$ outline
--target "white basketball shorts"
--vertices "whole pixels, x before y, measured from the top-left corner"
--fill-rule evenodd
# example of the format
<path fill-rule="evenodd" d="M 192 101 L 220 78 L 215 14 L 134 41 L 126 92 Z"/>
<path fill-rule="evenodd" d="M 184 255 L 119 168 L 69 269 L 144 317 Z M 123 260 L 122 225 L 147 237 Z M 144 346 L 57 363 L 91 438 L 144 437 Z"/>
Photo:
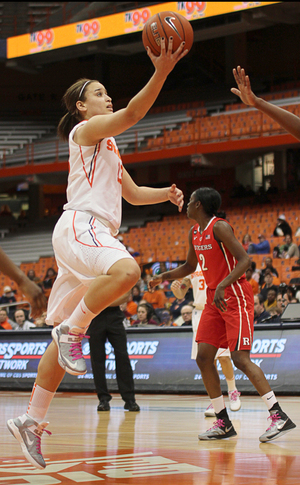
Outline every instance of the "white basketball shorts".
<path fill-rule="evenodd" d="M 48 303 L 46 323 L 53 326 L 55 322 L 60 323 L 69 317 L 86 292 L 89 286 L 97 276 L 107 273 L 113 264 L 122 259 L 134 259 L 119 240 L 112 236 L 109 229 L 92 216 L 83 212 L 68 210 L 61 215 L 54 229 L 52 240 L 56 260 L 58 267 L 58 274 L 51 291 Z"/>

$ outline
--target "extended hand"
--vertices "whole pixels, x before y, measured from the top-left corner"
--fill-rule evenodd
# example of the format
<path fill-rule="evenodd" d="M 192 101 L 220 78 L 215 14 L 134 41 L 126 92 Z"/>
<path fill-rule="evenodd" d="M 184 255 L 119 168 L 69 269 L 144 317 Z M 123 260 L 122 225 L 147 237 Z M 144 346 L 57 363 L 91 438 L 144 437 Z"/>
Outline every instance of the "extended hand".
<path fill-rule="evenodd" d="M 253 92 L 252 93 L 251 86 L 249 76 L 245 74 L 245 70 L 238 66 L 237 69 L 233 68 L 233 74 L 238 87 L 238 89 L 233 87 L 230 91 L 240 97 L 241 101 L 245 104 L 251 106 L 255 106 L 257 98 Z"/>
<path fill-rule="evenodd" d="M 148 285 L 148 290 L 149 292 L 153 292 L 156 286 L 162 283 L 162 277 L 159 275 L 155 275 L 149 280 Z"/>
<path fill-rule="evenodd" d="M 184 202 L 184 198 L 183 193 L 181 190 L 176 187 L 176 184 L 172 184 L 172 185 L 168 192 L 168 197 L 170 201 L 174 204 L 178 206 L 178 211 L 181 212 L 183 207 Z"/>
<path fill-rule="evenodd" d="M 31 307 L 30 316 L 34 318 L 41 316 L 44 311 L 45 313 L 47 306 L 47 301 L 40 287 L 33 282 L 31 280 L 27 279 L 19 285 L 20 290 L 24 295 L 29 303 Z"/>

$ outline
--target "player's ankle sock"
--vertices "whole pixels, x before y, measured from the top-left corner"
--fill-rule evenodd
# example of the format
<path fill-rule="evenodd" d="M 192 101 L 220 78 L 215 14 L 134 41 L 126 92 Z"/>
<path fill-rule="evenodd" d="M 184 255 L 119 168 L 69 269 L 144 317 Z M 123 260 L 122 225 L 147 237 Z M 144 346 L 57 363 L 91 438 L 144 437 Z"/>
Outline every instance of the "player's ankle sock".
<path fill-rule="evenodd" d="M 261 397 L 266 405 L 269 411 L 277 402 L 277 400 L 275 395 L 273 391 L 271 391 L 262 396 Z"/>
<path fill-rule="evenodd" d="M 211 402 L 212 404 L 216 415 L 222 411 L 224 409 L 226 409 L 225 406 L 223 395 L 222 395 L 217 398 L 211 399 Z"/>
<path fill-rule="evenodd" d="M 236 388 L 235 377 L 231 378 L 233 379 L 226 379 L 228 389 L 228 393 L 229 392 L 236 390 Z"/>
<path fill-rule="evenodd" d="M 70 332 L 73 327 L 75 328 L 73 330 L 76 332 L 74 333 L 78 333 L 78 329 L 81 329 L 82 333 L 85 333 L 90 324 L 91 320 L 97 315 L 95 314 L 89 310 L 84 301 L 83 297 L 71 315 L 67 320 L 67 322 L 70 327 Z"/>
<path fill-rule="evenodd" d="M 44 420 L 51 402 L 56 392 L 47 391 L 49 390 L 44 389 L 35 383 L 32 392 L 26 415 L 27 414 L 38 422 L 40 422 Z"/>

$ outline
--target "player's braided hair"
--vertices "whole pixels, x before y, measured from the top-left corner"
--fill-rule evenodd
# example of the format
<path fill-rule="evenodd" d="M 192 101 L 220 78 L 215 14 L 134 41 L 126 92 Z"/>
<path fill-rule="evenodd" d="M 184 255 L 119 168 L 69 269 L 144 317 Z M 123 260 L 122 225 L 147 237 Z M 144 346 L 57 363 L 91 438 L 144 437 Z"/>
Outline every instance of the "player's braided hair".
<path fill-rule="evenodd" d="M 73 128 L 78 122 L 82 121 L 80 114 L 76 106 L 77 101 L 80 100 L 84 101 L 86 88 L 91 82 L 98 82 L 85 78 L 81 78 L 68 88 L 63 97 L 62 102 L 67 110 L 66 114 L 62 117 L 58 125 L 57 132 L 59 137 L 67 142 L 69 134 Z"/>
<path fill-rule="evenodd" d="M 200 201 L 206 214 L 210 216 L 214 216 L 226 219 L 226 214 L 222 211 L 218 211 L 221 205 L 222 200 L 220 194 L 215 189 L 208 187 L 201 187 L 194 192 L 195 196 L 195 199 Z"/>

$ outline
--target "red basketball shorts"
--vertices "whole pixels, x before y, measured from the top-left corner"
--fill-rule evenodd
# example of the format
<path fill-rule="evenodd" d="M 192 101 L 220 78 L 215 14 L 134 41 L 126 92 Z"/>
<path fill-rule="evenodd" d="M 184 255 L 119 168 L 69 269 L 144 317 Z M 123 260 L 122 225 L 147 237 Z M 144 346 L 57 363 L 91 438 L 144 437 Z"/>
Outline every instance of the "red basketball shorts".
<path fill-rule="evenodd" d="M 225 290 L 225 298 L 227 305 L 227 311 L 223 312 L 214 305 L 212 305 L 214 297 L 215 290 L 207 289 L 207 302 L 201 316 L 197 332 L 196 339 L 196 343 L 207 343 L 218 348 L 225 348 L 229 347 L 230 351 L 243 350 L 251 350 L 253 338 L 254 316 L 254 304 L 253 291 L 250 284 L 245 280 L 236 282 Z"/>

